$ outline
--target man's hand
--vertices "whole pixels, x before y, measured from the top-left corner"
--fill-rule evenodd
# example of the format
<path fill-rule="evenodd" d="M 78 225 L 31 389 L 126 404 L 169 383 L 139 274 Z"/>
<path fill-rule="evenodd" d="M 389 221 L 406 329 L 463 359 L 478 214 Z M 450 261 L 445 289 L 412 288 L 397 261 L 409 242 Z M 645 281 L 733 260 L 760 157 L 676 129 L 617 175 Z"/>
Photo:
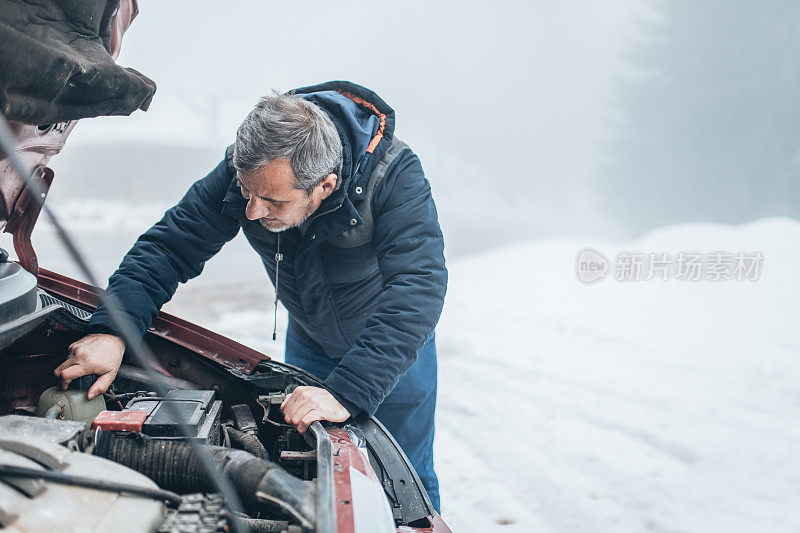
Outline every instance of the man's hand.
<path fill-rule="evenodd" d="M 63 389 L 66 389 L 70 382 L 79 377 L 90 374 L 98 374 L 98 378 L 88 391 L 87 398 L 92 399 L 107 390 L 115 378 L 122 360 L 125 349 L 124 341 L 115 335 L 105 334 L 91 334 L 70 345 L 68 359 L 55 369 L 54 374 L 61 379 Z"/>
<path fill-rule="evenodd" d="M 351 416 L 348 410 L 327 390 L 323 388 L 307 386 L 300 386 L 287 396 L 280 406 L 286 421 L 295 426 L 300 433 L 304 433 L 313 421 L 324 420 L 335 422 L 344 422 Z"/>

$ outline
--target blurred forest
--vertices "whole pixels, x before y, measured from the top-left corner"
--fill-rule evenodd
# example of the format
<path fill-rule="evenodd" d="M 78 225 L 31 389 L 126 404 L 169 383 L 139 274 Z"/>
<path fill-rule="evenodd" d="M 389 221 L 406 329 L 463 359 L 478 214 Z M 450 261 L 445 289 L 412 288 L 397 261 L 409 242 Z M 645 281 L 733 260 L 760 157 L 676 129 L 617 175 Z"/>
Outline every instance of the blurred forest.
<path fill-rule="evenodd" d="M 797 138 L 800 119 L 800 67 L 800 34 L 797 30 L 800 3 L 790 0 L 771 0 L 756 2 L 746 0 L 668 1 L 649 0 L 654 15 L 643 21 L 640 36 L 629 51 L 630 74 L 621 79 L 614 95 L 613 138 L 606 147 L 607 159 L 596 186 L 608 213 L 634 234 L 662 225 L 688 221 L 710 221 L 738 223 L 762 217 L 780 215 L 800 218 L 800 145 Z"/>

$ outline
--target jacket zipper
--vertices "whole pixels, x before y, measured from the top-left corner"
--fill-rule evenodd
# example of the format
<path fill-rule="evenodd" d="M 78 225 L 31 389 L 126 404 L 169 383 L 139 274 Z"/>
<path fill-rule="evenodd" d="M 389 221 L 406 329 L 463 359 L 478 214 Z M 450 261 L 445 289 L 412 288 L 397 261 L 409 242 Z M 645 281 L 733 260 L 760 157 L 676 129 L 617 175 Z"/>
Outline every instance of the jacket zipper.
<path fill-rule="evenodd" d="M 279 268 L 280 264 L 283 260 L 283 256 L 280 252 L 280 232 L 277 235 L 277 248 L 275 256 L 276 267 L 275 286 L 274 316 L 273 327 L 273 341 L 277 340 L 277 312 L 278 300 L 279 278 Z M 341 206 L 341 204 L 322 213 L 316 214 L 311 220 L 312 222 L 320 217 L 338 210 Z M 354 172 L 352 176 L 356 176 L 360 168 L 363 158 L 358 163 Z"/>

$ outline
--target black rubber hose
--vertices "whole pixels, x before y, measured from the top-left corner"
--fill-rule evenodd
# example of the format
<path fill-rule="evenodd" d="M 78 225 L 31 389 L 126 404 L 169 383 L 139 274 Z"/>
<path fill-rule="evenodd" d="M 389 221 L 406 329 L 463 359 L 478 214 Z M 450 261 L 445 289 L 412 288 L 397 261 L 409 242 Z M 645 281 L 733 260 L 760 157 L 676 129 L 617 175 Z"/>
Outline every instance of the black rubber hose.
<path fill-rule="evenodd" d="M 168 439 L 154 439 L 131 433 L 128 438 L 118 438 L 111 432 L 101 432 L 93 453 L 138 471 L 156 482 L 160 487 L 181 493 L 212 492 L 216 489 L 212 475 L 201 467 L 197 451 L 186 442 Z M 204 446 L 212 460 L 219 470 L 231 480 L 240 498 L 249 510 L 259 510 L 267 501 L 275 504 L 292 514 L 307 528 L 313 527 L 315 520 L 314 494 L 312 488 L 274 463 L 257 457 L 246 451 L 216 446 Z"/>
<path fill-rule="evenodd" d="M 199 463 L 199 457 L 192 447 L 183 441 L 167 439 L 135 438 L 118 438 L 109 432 L 101 432 L 94 454 L 111 460 L 140 472 L 154 481 L 161 487 L 181 493 L 204 492 L 215 492 L 216 489 L 212 479 Z M 278 467 L 272 463 L 260 460 L 245 451 L 214 446 L 206 446 L 215 465 L 231 478 L 240 496 L 250 506 L 256 504 L 255 494 L 258 483 L 271 468 Z"/>
<path fill-rule="evenodd" d="M 246 451 L 262 459 L 268 460 L 269 456 L 267 451 L 263 445 L 256 436 L 239 430 L 234 428 L 227 427 L 226 430 L 230 438 L 232 446 Z"/>

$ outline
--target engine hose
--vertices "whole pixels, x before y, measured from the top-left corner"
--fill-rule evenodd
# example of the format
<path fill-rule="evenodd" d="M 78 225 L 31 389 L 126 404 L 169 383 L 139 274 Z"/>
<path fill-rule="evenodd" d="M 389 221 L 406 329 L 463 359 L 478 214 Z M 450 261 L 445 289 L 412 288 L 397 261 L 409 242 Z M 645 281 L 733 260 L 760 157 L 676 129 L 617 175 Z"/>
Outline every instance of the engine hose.
<path fill-rule="evenodd" d="M 45 419 L 50 419 L 54 420 L 63 418 L 64 408 L 64 404 L 59 403 L 50 407 L 46 412 L 44 416 Z"/>
<path fill-rule="evenodd" d="M 229 436 L 232 446 L 248 452 L 261 459 L 269 459 L 268 452 L 256 436 L 230 427 L 226 427 L 225 430 Z"/>
<path fill-rule="evenodd" d="M 101 431 L 93 453 L 138 471 L 156 482 L 161 488 L 181 493 L 204 492 L 214 492 L 216 487 L 212 476 L 201 467 L 199 456 L 193 447 L 183 441 L 167 439 L 154 439 L 138 434 L 129 434 L 128 438 L 116 437 L 113 432 Z M 250 509 L 257 510 L 268 502 L 275 504 L 292 514 L 304 527 L 313 528 L 315 521 L 315 510 L 313 488 L 300 479 L 290 474 L 277 465 L 243 450 L 207 445 L 207 450 L 214 464 L 231 480 L 244 504 Z"/>

